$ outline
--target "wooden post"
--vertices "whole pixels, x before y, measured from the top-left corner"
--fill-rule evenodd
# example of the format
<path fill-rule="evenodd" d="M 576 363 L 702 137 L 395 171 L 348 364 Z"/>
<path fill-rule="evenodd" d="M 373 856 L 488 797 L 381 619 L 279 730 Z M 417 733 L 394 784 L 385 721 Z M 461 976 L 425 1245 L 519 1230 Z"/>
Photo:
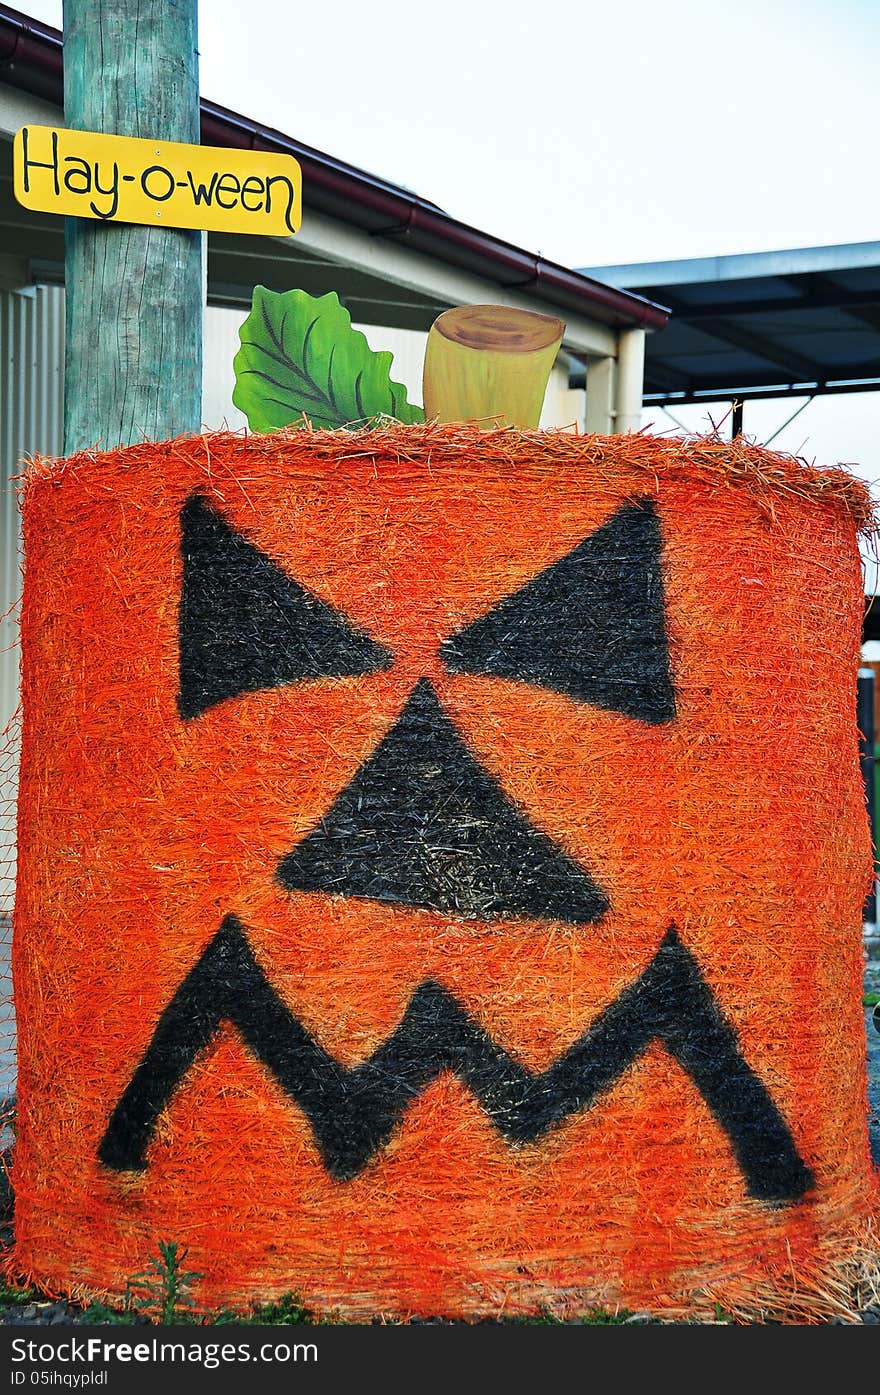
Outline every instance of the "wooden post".
<path fill-rule="evenodd" d="M 69 219 L 66 226 L 65 453 L 100 444 L 106 448 L 200 430 L 201 419 L 202 327 L 202 232 Z M 65 118 L 71 128 L 192 143 L 200 141 L 196 0 L 64 0 Z"/>

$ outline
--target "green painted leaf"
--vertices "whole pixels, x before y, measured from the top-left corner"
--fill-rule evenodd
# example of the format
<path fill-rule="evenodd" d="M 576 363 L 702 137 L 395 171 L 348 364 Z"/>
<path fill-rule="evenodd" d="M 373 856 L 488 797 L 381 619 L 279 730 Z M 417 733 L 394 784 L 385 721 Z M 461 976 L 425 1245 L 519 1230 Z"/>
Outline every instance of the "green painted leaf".
<path fill-rule="evenodd" d="M 246 415 L 252 431 L 266 432 L 282 428 L 306 416 L 315 428 L 358 427 L 381 414 L 409 424 L 425 420 L 422 409 L 408 402 L 405 388 L 389 378 L 393 355 L 388 351 L 372 351 L 364 334 L 352 328 L 349 312 L 341 305 L 335 291 L 316 298 L 300 290 L 278 293 L 258 285 L 253 292 L 252 310 L 240 328 L 241 347 L 234 359 L 236 381 L 232 402 Z"/>

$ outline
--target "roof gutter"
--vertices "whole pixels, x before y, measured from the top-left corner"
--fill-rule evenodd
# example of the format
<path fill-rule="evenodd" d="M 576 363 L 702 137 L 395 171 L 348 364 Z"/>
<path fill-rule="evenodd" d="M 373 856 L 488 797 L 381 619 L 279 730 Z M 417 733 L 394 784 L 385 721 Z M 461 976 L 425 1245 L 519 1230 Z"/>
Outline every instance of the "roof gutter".
<path fill-rule="evenodd" d="M 203 98 L 201 102 L 201 139 L 207 145 L 290 154 L 300 161 L 311 208 L 354 225 L 375 236 L 398 240 L 417 251 L 490 280 L 507 289 L 520 289 L 549 304 L 619 328 L 661 329 L 670 312 L 642 297 L 617 289 L 525 251 L 449 217 L 439 207 L 398 186 L 371 175 Z M 60 32 L 0 3 L 0 80 L 63 107 L 63 38 Z"/>
<path fill-rule="evenodd" d="M 61 34 L 56 30 L 0 4 L 0 79 L 53 103 L 63 106 L 63 43 Z"/>

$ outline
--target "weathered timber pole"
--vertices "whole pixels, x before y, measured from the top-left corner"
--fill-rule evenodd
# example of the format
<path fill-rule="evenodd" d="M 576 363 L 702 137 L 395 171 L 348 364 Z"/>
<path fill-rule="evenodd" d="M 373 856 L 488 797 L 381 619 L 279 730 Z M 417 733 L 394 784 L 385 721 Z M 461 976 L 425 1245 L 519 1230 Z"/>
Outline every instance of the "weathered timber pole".
<path fill-rule="evenodd" d="M 68 218 L 66 228 L 65 453 L 100 444 L 105 448 L 200 430 L 202 337 L 202 236 L 201 232 Z M 71 128 L 189 143 L 199 143 L 197 0 L 64 0 L 65 119 Z"/>

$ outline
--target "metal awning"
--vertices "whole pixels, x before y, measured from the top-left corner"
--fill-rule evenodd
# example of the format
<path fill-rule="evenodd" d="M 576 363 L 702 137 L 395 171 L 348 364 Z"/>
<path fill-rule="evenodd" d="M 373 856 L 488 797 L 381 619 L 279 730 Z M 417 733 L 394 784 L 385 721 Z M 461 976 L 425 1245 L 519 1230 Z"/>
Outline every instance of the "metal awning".
<path fill-rule="evenodd" d="M 581 273 L 661 303 L 673 312 L 666 329 L 647 339 L 644 398 L 645 405 L 756 398 L 806 396 L 880 389 L 880 241 L 855 244 L 661 262 L 585 268 Z"/>

